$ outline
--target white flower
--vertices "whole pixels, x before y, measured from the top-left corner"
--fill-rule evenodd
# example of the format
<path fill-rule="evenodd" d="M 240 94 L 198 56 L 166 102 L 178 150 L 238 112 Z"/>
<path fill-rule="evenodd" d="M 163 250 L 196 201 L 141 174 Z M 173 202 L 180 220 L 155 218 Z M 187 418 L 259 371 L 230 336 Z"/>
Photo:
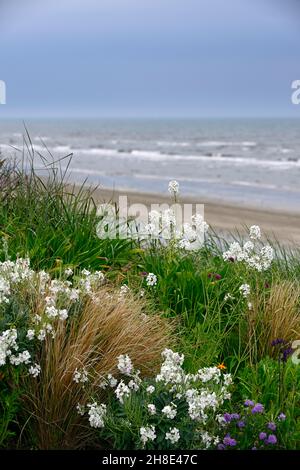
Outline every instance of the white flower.
<path fill-rule="evenodd" d="M 32 340 L 33 340 L 35 335 L 35 331 L 31 329 L 28 330 L 26 335 L 27 339 Z"/>
<path fill-rule="evenodd" d="M 17 342 L 17 330 L 15 329 L 11 329 L 3 332 L 0 336 L 0 366 L 5 365 L 7 357 L 11 355 L 11 351 L 14 350 L 16 351 L 18 349 Z"/>
<path fill-rule="evenodd" d="M 156 413 L 156 406 L 153 404 L 148 404 L 147 406 L 149 414 L 151 415 L 155 415 Z"/>
<path fill-rule="evenodd" d="M 88 413 L 90 426 L 94 428 L 100 428 L 104 427 L 104 417 L 105 419 L 107 409 L 105 404 L 100 404 L 99 406 L 97 403 L 87 404 L 87 406 L 89 409 Z"/>
<path fill-rule="evenodd" d="M 76 409 L 79 415 L 83 416 L 85 413 L 85 406 L 80 404 L 79 402 L 76 406 Z"/>
<path fill-rule="evenodd" d="M 162 413 L 169 419 L 174 419 L 176 417 L 177 413 L 177 406 L 174 404 L 173 404 L 165 406 L 162 410 Z"/>
<path fill-rule="evenodd" d="M 66 270 L 65 268 L 64 274 L 67 276 L 71 276 L 73 274 L 73 270 L 71 268 L 67 268 Z"/>
<path fill-rule="evenodd" d="M 174 444 L 178 442 L 180 438 L 180 434 L 178 429 L 175 427 L 171 428 L 170 428 L 169 432 L 166 433 L 165 438 L 165 439 L 170 441 L 173 445 Z"/>
<path fill-rule="evenodd" d="M 16 355 L 11 355 L 9 359 L 10 359 L 10 363 L 14 365 L 18 365 L 23 364 L 21 363 L 28 364 L 30 361 L 31 357 L 30 353 L 26 350 Z"/>
<path fill-rule="evenodd" d="M 150 439 L 150 441 L 154 441 L 156 438 L 155 427 L 152 425 L 148 427 L 141 427 L 140 430 L 140 437 L 143 444 L 144 446 Z"/>
<path fill-rule="evenodd" d="M 155 286 L 157 283 L 157 276 L 155 274 L 151 273 L 149 273 L 146 278 L 146 282 L 148 286 Z"/>
<path fill-rule="evenodd" d="M 128 386 L 121 380 L 116 389 L 115 392 L 116 395 L 121 404 L 125 403 L 124 402 L 124 398 L 126 398 L 130 396 L 130 390 Z"/>
<path fill-rule="evenodd" d="M 62 321 L 67 319 L 68 317 L 68 313 L 67 309 L 60 309 L 58 312 L 59 317 L 60 321 L 61 319 Z"/>
<path fill-rule="evenodd" d="M 162 357 L 165 359 L 161 366 L 160 373 L 156 377 L 156 382 L 163 382 L 166 384 L 170 383 L 177 384 L 182 383 L 185 379 L 185 375 L 183 370 L 181 366 L 184 360 L 184 355 L 179 355 L 181 354 L 175 353 L 169 349 L 165 349 L 162 353 Z"/>
<path fill-rule="evenodd" d="M 248 309 L 251 310 L 252 310 L 253 306 L 254 305 L 250 302 L 248 302 L 247 306 L 248 304 Z"/>
<path fill-rule="evenodd" d="M 81 274 L 85 276 L 88 276 L 92 273 L 86 269 L 83 269 L 81 272 Z"/>
<path fill-rule="evenodd" d="M 46 335 L 46 331 L 43 329 L 41 329 L 38 334 L 37 336 L 38 340 L 43 341 L 45 339 Z"/>
<path fill-rule="evenodd" d="M 50 318 L 54 318 L 58 316 L 58 311 L 55 307 L 54 305 L 48 306 L 50 305 L 46 306 L 45 311 L 45 312 L 49 319 Z"/>
<path fill-rule="evenodd" d="M 178 194 L 179 190 L 179 183 L 175 180 L 171 180 L 168 185 L 168 189 L 169 193 L 172 193 L 170 194 L 174 195 Z"/>
<path fill-rule="evenodd" d="M 110 386 L 112 388 L 116 387 L 118 382 L 116 378 L 115 377 L 114 378 L 112 374 L 108 374 L 107 379 Z"/>
<path fill-rule="evenodd" d="M 133 370 L 133 365 L 131 360 L 129 356 L 127 355 L 121 355 L 116 359 L 118 359 L 118 363 L 117 366 L 120 372 L 125 375 L 129 376 L 132 374 Z"/>
<path fill-rule="evenodd" d="M 151 394 L 155 391 L 155 387 L 153 385 L 149 385 L 146 389 L 146 392 L 150 394 Z"/>
<path fill-rule="evenodd" d="M 30 366 L 29 371 L 29 372 L 33 377 L 37 377 L 40 373 L 41 372 L 41 368 L 39 364 L 36 363 L 32 366 Z"/>
<path fill-rule="evenodd" d="M 84 368 L 80 369 L 80 370 L 76 368 L 73 374 L 73 381 L 77 383 L 81 383 L 83 384 L 87 382 L 88 382 L 88 373 L 86 369 Z"/>
<path fill-rule="evenodd" d="M 199 369 L 197 375 L 200 380 L 204 383 L 208 382 L 208 381 L 212 380 L 216 383 L 220 383 L 221 373 L 220 369 L 217 367 L 207 367 L 205 368 Z"/>
<path fill-rule="evenodd" d="M 226 293 L 224 297 L 224 300 L 225 302 L 229 300 L 234 300 L 234 296 L 233 298 L 232 294 L 228 293 Z"/>
<path fill-rule="evenodd" d="M 250 227 L 250 231 L 249 235 L 251 239 L 256 240 L 261 238 L 261 231 L 259 226 L 255 225 L 254 225 Z"/>
<path fill-rule="evenodd" d="M 132 380 L 130 380 L 128 384 L 128 387 L 132 390 L 136 391 L 139 390 L 139 385 L 136 381 Z"/>
<path fill-rule="evenodd" d="M 204 445 L 207 450 L 211 445 L 214 439 L 214 437 L 209 435 L 210 434 L 206 431 L 203 431 L 201 434 L 201 438 Z"/>
<path fill-rule="evenodd" d="M 250 286 L 247 284 L 242 284 L 239 288 L 239 290 L 241 293 L 245 298 L 249 296 L 250 294 Z"/>

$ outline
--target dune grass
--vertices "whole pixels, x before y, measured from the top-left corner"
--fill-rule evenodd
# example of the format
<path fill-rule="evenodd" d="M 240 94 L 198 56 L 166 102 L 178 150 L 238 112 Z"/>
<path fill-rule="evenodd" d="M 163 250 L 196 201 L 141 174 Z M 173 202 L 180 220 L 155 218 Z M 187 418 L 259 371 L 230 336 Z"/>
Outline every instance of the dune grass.
<path fill-rule="evenodd" d="M 109 372 L 116 372 L 115 364 L 118 354 L 129 353 L 143 374 L 154 374 L 160 352 L 168 342 L 175 344 L 178 351 L 185 354 L 185 367 L 193 374 L 201 367 L 221 365 L 234 376 L 235 384 L 231 408 L 251 396 L 268 406 L 272 416 L 284 411 L 287 416 L 286 433 L 281 436 L 284 448 L 299 447 L 300 420 L 299 391 L 300 379 L 298 368 L 290 359 L 282 361 L 272 343 L 280 338 L 288 349 L 294 340 L 300 339 L 300 259 L 298 247 L 287 247 L 275 241 L 268 240 L 276 255 L 269 269 L 259 272 L 240 262 L 228 262 L 222 257 L 230 239 L 241 242 L 244 235 L 237 231 L 224 240 L 211 229 L 202 248 L 194 252 L 185 252 L 173 246 L 147 246 L 137 240 L 109 239 L 99 240 L 95 230 L 99 219 L 92 189 L 84 185 L 78 188 L 67 185 L 67 172 L 62 170 L 62 162 L 36 155 L 33 146 L 27 142 L 27 159 L 20 162 L 2 162 L 0 169 L 0 226 L 2 241 L 0 260 L 29 257 L 34 270 L 45 270 L 53 277 L 61 280 L 67 267 L 77 272 L 83 268 L 105 272 L 108 287 L 103 288 L 100 303 L 90 302 L 63 327 L 58 330 L 54 342 L 45 342 L 39 357 L 43 367 L 41 382 L 24 381 L 22 390 L 25 394 L 30 418 L 28 422 L 19 414 L 20 398 L 16 393 L 16 388 L 9 389 L 7 380 L 0 381 L 0 405 L 7 415 L 0 424 L 0 445 L 7 446 L 17 425 L 23 427 L 18 441 L 23 442 L 23 435 L 35 448 L 84 447 L 90 440 L 90 430 L 83 426 L 74 410 L 78 401 L 78 392 L 71 378 L 77 363 L 93 369 L 96 377 Z M 109 295 L 125 285 L 129 288 L 127 303 L 115 302 Z M 144 273 L 154 273 L 157 277 L 157 285 L 147 286 Z M 7 324 L 8 309 L 1 305 L 1 325 Z M 250 294 L 245 298 L 239 289 L 244 284 L 249 284 Z M 24 308 L 36 313 L 37 306 L 29 300 Z M 36 162 L 39 157 L 43 170 L 37 170 Z M 91 388 L 87 389 L 87 397 L 96 384 L 92 382 Z M 19 291 L 25 300 L 28 293 Z M 136 300 L 142 294 L 143 304 Z M 170 324 L 173 332 L 170 339 Z"/>

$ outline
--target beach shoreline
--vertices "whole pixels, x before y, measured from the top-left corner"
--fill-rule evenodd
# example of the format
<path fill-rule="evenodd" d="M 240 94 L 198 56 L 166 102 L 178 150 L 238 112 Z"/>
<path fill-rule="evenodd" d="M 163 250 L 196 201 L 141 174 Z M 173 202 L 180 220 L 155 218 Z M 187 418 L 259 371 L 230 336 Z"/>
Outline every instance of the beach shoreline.
<path fill-rule="evenodd" d="M 257 208 L 241 206 L 232 204 L 220 204 L 208 200 L 206 201 L 192 197 L 186 197 L 180 194 L 179 201 L 182 204 L 204 204 L 204 217 L 208 224 L 219 233 L 226 232 L 231 232 L 236 229 L 242 232 L 244 226 L 259 225 L 266 236 L 289 245 L 300 245 L 300 214 L 277 211 L 271 211 Z M 120 196 L 127 196 L 128 205 L 135 204 L 145 204 L 147 208 L 151 208 L 151 204 L 173 204 L 169 194 L 164 195 L 131 191 L 125 191 L 112 188 L 97 187 L 93 192 L 93 198 L 97 204 L 112 202 L 117 204 Z"/>

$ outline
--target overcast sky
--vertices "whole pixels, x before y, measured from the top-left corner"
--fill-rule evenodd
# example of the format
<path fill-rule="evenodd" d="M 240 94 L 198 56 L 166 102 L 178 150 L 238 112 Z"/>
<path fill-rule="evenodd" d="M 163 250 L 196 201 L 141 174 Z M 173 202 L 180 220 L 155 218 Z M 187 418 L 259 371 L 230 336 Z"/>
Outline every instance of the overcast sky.
<path fill-rule="evenodd" d="M 300 106 L 291 105 L 291 81 L 300 78 L 300 6 L 297 0 L 61 0 L 0 0 L 0 79 L 7 83 L 7 104 L 0 107 L 0 117 L 14 116 L 25 119 L 32 116 L 115 117 L 157 117 L 272 116 L 300 116 Z"/>

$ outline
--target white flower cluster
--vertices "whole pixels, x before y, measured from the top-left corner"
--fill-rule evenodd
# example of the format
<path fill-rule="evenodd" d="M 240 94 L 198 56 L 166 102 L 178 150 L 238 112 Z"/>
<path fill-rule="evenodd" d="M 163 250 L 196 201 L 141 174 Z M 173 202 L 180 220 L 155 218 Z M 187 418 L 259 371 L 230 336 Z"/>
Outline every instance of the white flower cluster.
<path fill-rule="evenodd" d="M 98 404 L 95 402 L 87 405 L 88 409 L 89 422 L 91 427 L 96 428 L 103 428 L 104 426 L 104 422 L 107 410 L 107 408 L 105 404 Z M 77 408 L 78 412 L 81 411 L 82 414 L 82 408 Z"/>
<path fill-rule="evenodd" d="M 207 231 L 209 227 L 200 213 L 197 213 L 191 217 L 191 223 L 186 222 L 182 224 L 177 222 L 175 213 L 173 209 L 167 209 L 160 212 L 153 210 L 149 213 L 149 223 L 145 225 L 144 230 L 146 235 L 154 239 L 158 239 L 162 242 L 172 241 L 176 243 L 179 248 L 191 251 L 201 248 L 203 245 L 204 239 L 204 235 Z"/>
<path fill-rule="evenodd" d="M 182 366 L 184 360 L 184 356 L 169 349 L 165 349 L 162 353 L 164 360 L 161 367 L 160 372 L 156 377 L 156 382 L 163 382 L 166 384 L 170 383 L 177 384 L 182 383 L 185 377 L 185 373 L 181 366 Z"/>
<path fill-rule="evenodd" d="M 73 374 L 73 381 L 77 383 L 86 384 L 84 383 L 88 382 L 88 373 L 86 369 L 85 368 L 79 369 L 76 368 Z"/>
<path fill-rule="evenodd" d="M 0 367 L 6 365 L 8 360 L 11 365 L 18 366 L 22 364 L 30 365 L 28 371 L 33 377 L 37 377 L 40 374 L 41 368 L 38 364 L 31 365 L 31 356 L 28 350 L 25 350 L 21 352 L 18 352 L 19 348 L 18 343 L 17 345 L 18 334 L 16 329 L 8 329 L 0 334 Z"/>
<path fill-rule="evenodd" d="M 117 366 L 120 372 L 125 375 L 129 376 L 132 374 L 133 370 L 133 365 L 131 360 L 129 356 L 127 355 L 121 355 L 116 359 L 118 359 L 118 363 Z"/>
<path fill-rule="evenodd" d="M 162 410 L 162 414 L 163 414 L 169 419 L 174 419 L 176 417 L 177 413 L 177 406 L 173 403 L 170 404 L 172 405 L 166 405 Z"/>
<path fill-rule="evenodd" d="M 129 387 L 121 380 L 118 385 L 116 389 L 115 388 L 115 393 L 117 398 L 120 402 L 122 405 L 124 402 L 124 398 L 126 398 L 130 396 L 131 391 Z"/>
<path fill-rule="evenodd" d="M 170 441 L 173 445 L 174 444 L 178 442 L 180 438 L 180 434 L 179 430 L 175 427 L 171 428 L 170 429 L 167 433 L 166 432 L 165 439 Z"/>
<path fill-rule="evenodd" d="M 140 430 L 140 438 L 144 446 L 148 441 L 153 441 L 155 440 L 157 436 L 156 437 L 155 427 L 152 425 L 148 427 L 141 427 Z"/>
<path fill-rule="evenodd" d="M 170 194 L 175 195 L 179 193 L 179 183 L 175 180 L 171 180 L 168 185 L 168 190 Z"/>
<path fill-rule="evenodd" d="M 0 262 L 0 303 L 8 303 L 12 288 L 22 282 L 27 280 L 31 280 L 36 273 L 29 268 L 29 259 L 18 258 L 15 262 L 11 261 Z"/>
<path fill-rule="evenodd" d="M 142 400 L 146 414 L 145 424 L 139 428 L 139 438 L 144 448 L 148 442 L 154 442 L 161 429 L 150 422 L 154 420 L 158 423 L 173 420 L 175 426 L 177 421 L 186 423 L 190 420 L 195 421 L 196 426 L 204 447 L 209 448 L 218 443 L 218 438 L 207 433 L 205 426 L 210 425 L 212 418 L 218 427 L 220 427 L 218 411 L 225 400 L 231 397 L 228 388 L 232 383 L 232 378 L 230 374 L 225 374 L 217 367 L 200 368 L 196 374 L 186 374 L 183 369 L 184 355 L 180 354 L 169 349 L 165 349 L 162 353 L 163 362 L 160 371 L 155 378 L 156 386 L 150 385 L 148 381 L 140 379 L 140 371 L 134 369 L 133 363 L 127 354 L 119 356 L 117 366 L 119 371 L 129 378 L 127 383 L 122 379 L 118 381 L 110 374 L 100 382 L 100 387 L 105 388 L 109 385 L 114 389 L 114 393 L 119 403 L 127 408 L 126 399 L 130 397 L 132 393 L 140 392 L 145 394 Z M 89 406 L 89 419 L 91 427 L 103 427 L 106 410 L 103 406 L 94 403 Z M 174 426 L 169 428 L 162 438 L 174 445 L 180 440 L 181 436 L 178 428 Z M 77 410 L 79 414 L 84 415 L 86 408 L 78 403 Z M 159 406 L 161 399 L 156 398 L 162 396 L 166 397 L 164 404 Z M 187 408 L 187 412 L 181 417 L 182 410 Z"/>
<path fill-rule="evenodd" d="M 191 217 L 191 223 L 184 223 L 182 230 L 177 230 L 175 236 L 177 240 L 179 248 L 181 248 L 190 251 L 196 250 L 202 247 L 204 242 L 204 234 L 209 230 L 209 225 L 205 222 L 203 216 L 199 213 L 197 213 Z"/>
<path fill-rule="evenodd" d="M 82 277 L 79 282 L 79 286 L 82 292 L 87 294 L 91 294 L 91 293 L 105 282 L 105 276 L 102 271 L 96 271 L 92 273 L 84 268 L 81 272 Z"/>
<path fill-rule="evenodd" d="M 33 375 L 32 376 L 36 378 L 40 373 L 41 372 L 41 368 L 39 364 L 35 363 L 34 365 L 30 366 L 29 370 L 29 374 Z"/>
<path fill-rule="evenodd" d="M 157 276 L 153 273 L 148 273 L 147 278 L 146 276 L 146 280 L 147 286 L 152 287 L 156 285 L 157 283 Z"/>
<path fill-rule="evenodd" d="M 244 262 L 251 268 L 253 268 L 260 272 L 267 270 L 270 267 L 274 257 L 274 251 L 272 247 L 268 245 L 261 247 L 259 246 L 258 242 L 261 236 L 261 232 L 259 227 L 254 225 L 255 226 L 250 227 L 250 235 L 251 240 L 247 241 L 242 247 L 238 242 L 231 243 L 228 250 L 223 253 L 223 259 L 228 261 L 233 261 Z"/>
<path fill-rule="evenodd" d="M 251 291 L 250 286 L 247 284 L 242 284 L 239 288 L 239 290 L 243 296 L 244 298 L 245 296 L 245 298 L 249 296 Z"/>

